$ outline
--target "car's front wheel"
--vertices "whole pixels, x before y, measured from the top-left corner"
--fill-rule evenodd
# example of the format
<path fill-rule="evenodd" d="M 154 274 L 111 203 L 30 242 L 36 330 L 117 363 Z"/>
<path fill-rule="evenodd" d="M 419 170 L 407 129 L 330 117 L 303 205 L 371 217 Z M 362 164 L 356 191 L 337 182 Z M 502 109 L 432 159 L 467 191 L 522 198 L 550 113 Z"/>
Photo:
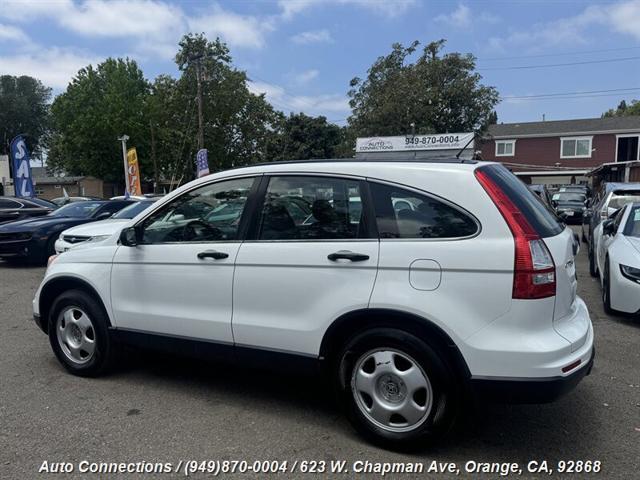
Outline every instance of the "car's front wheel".
<path fill-rule="evenodd" d="M 48 328 L 48 333 L 51 346 L 57 358 L 70 373 L 80 376 L 97 376 L 107 371 L 113 363 L 115 356 L 115 345 L 108 331 L 108 322 L 106 314 L 100 304 L 93 298 L 82 290 L 70 290 L 60 295 L 54 302 L 50 312 Z"/>
<path fill-rule="evenodd" d="M 437 439 L 451 427 L 456 416 L 459 399 L 459 386 L 453 371 L 443 356 L 432 346 L 420 338 L 404 331 L 386 328 L 377 328 L 363 333 L 352 339 L 342 351 L 338 372 L 339 388 L 349 419 L 358 431 L 374 442 L 390 448 L 405 448 Z"/>

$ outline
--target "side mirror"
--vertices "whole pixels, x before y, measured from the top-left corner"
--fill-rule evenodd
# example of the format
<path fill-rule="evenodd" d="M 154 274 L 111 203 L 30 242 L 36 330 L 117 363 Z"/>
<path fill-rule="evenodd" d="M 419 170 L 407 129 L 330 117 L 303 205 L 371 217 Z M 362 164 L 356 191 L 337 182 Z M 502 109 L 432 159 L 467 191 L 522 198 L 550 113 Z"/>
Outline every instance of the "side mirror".
<path fill-rule="evenodd" d="M 603 235 L 613 235 L 614 233 L 614 221 L 610 219 L 608 219 L 603 222 L 602 230 L 603 228 Z"/>
<path fill-rule="evenodd" d="M 564 222 L 566 222 L 567 216 L 566 212 L 560 212 L 556 215 Z"/>
<path fill-rule="evenodd" d="M 129 247 L 133 247 L 139 245 L 139 237 L 137 229 L 134 227 L 127 227 L 122 230 L 120 234 L 119 238 L 121 245 Z"/>

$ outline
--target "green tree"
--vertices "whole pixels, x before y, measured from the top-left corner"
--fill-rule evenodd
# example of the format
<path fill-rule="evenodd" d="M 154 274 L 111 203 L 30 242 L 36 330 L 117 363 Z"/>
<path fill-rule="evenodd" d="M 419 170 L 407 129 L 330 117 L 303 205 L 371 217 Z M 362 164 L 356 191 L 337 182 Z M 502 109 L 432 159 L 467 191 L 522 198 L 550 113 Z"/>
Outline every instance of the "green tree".
<path fill-rule="evenodd" d="M 268 156 L 270 160 L 283 160 L 333 158 L 339 154 L 337 150 L 343 139 L 344 134 L 343 129 L 336 125 L 328 122 L 324 116 L 312 117 L 301 113 L 295 114 L 291 113 L 288 117 L 281 116 L 277 132 L 273 137 Z"/>
<path fill-rule="evenodd" d="M 247 85 L 247 77 L 245 73 L 233 67 L 230 53 L 226 45 L 218 39 L 210 42 L 203 34 L 188 34 L 181 39 L 175 61 L 182 74 L 175 84 L 177 103 L 180 113 L 185 106 L 193 112 L 184 126 L 185 130 L 183 156 L 176 159 L 176 176 L 183 176 L 187 180 L 193 177 L 195 166 L 195 155 L 197 148 L 197 105 L 192 100 L 197 96 L 197 69 L 200 68 L 202 85 L 204 145 L 208 150 L 209 166 L 212 171 L 267 160 L 267 150 L 277 126 L 278 115 L 262 95 L 255 95 L 250 92 Z"/>
<path fill-rule="evenodd" d="M 632 100 L 630 105 L 624 100 L 622 100 L 616 109 L 610 109 L 604 113 L 603 113 L 602 117 L 628 116 L 635 115 L 640 115 L 640 100 Z"/>
<path fill-rule="evenodd" d="M 481 85 L 481 77 L 475 70 L 475 56 L 468 54 L 451 53 L 440 55 L 445 39 L 427 44 L 414 62 L 409 61 L 418 50 L 419 42 L 415 41 L 406 47 L 398 43 L 394 44 L 390 54 L 378 58 L 369 69 L 366 79 L 354 78 L 350 84 L 351 88 L 348 93 L 353 114 L 349 117 L 349 125 L 356 136 L 399 135 L 410 133 L 414 124 L 418 134 L 482 130 L 488 123 L 499 98 L 496 88 Z"/>
<path fill-rule="evenodd" d="M 24 134 L 29 150 L 36 156 L 41 155 L 42 144 L 48 128 L 49 102 L 51 94 L 51 89 L 45 86 L 38 80 L 32 77 L 26 76 L 17 77 L 3 74 L 0 78 L 0 153 L 8 154 L 9 143 L 17 134 Z"/>
<path fill-rule="evenodd" d="M 137 148 L 142 173 L 149 175 L 149 125 L 147 117 L 147 103 L 151 88 L 135 61 L 128 59 L 117 59 L 109 58 L 95 68 L 90 65 L 80 70 L 63 93 L 54 100 L 51 108 L 53 132 L 51 137 L 48 161 L 51 168 L 73 174 L 91 175 L 110 181 L 124 181 L 124 172 L 121 143 L 117 139 L 123 134 L 129 135 L 128 146 Z"/>

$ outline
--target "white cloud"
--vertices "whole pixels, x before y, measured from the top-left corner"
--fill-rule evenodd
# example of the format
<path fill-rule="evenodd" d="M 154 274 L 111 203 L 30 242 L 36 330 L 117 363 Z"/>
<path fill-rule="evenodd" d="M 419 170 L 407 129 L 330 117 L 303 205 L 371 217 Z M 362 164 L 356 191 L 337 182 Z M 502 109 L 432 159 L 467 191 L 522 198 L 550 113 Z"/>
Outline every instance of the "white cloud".
<path fill-rule="evenodd" d="M 169 59 L 175 54 L 180 36 L 188 31 L 204 32 L 211 37 L 219 37 L 233 47 L 244 48 L 261 48 L 265 43 L 265 34 L 273 29 L 272 17 L 260 17 L 248 15 L 241 15 L 224 9 L 216 3 L 208 5 L 191 17 L 186 14 L 180 6 L 157 0 L 91 0 L 75 3 L 69 0 L 62 0 L 58 2 L 36 2 L 24 3 L 13 0 L 0 0 L 0 17 L 8 18 L 16 22 L 26 22 L 38 18 L 47 18 L 52 20 L 60 27 L 84 37 L 129 38 L 134 39 L 134 51 Z"/>
<path fill-rule="evenodd" d="M 444 23 L 452 27 L 457 28 L 467 28 L 471 26 L 472 20 L 471 12 L 470 8 L 463 4 L 459 4 L 455 10 L 448 14 L 442 14 L 435 17 L 435 21 Z"/>
<path fill-rule="evenodd" d="M 209 14 L 195 17 L 190 19 L 188 23 L 191 30 L 200 32 L 201 31 L 211 37 L 219 36 L 233 47 L 263 48 L 265 42 L 265 34 L 275 29 L 272 22 L 269 18 L 259 18 L 254 16 L 244 15 L 240 15 L 223 9 L 217 5 L 213 5 L 213 11 Z"/>
<path fill-rule="evenodd" d="M 23 30 L 17 27 L 9 25 L 0 24 L 0 42 L 6 41 L 17 42 L 30 42 L 28 37 Z"/>
<path fill-rule="evenodd" d="M 301 85 L 308 83 L 318 77 L 319 73 L 318 69 L 310 69 L 295 75 L 294 78 L 295 83 Z"/>
<path fill-rule="evenodd" d="M 307 95 L 294 95 L 287 93 L 285 89 L 279 86 L 259 81 L 252 81 L 248 83 L 249 90 L 255 94 L 265 94 L 267 100 L 277 108 L 285 112 L 303 112 L 310 115 L 328 115 L 338 113 L 345 114 L 350 111 L 347 97 L 341 94 L 323 94 L 315 96 Z"/>
<path fill-rule="evenodd" d="M 622 2 L 606 9 L 608 14 L 607 18 L 609 23 L 612 28 L 620 33 L 631 35 L 640 40 L 640 1 L 636 0 L 631 0 L 633 1 Z"/>
<path fill-rule="evenodd" d="M 306 10 L 316 7 L 325 7 L 330 4 L 345 5 L 351 5 L 368 10 L 376 14 L 394 17 L 404 14 L 409 8 L 417 4 L 417 0 L 278 0 L 278 4 L 281 9 L 283 18 L 290 19 L 294 16 Z"/>
<path fill-rule="evenodd" d="M 489 50 L 505 51 L 515 48 L 520 48 L 524 47 L 531 51 L 536 51 L 551 47 L 585 45 L 593 43 L 595 39 L 591 29 L 598 26 L 607 28 L 621 34 L 630 35 L 640 40 L 640 0 L 626 0 L 607 6 L 593 5 L 588 7 L 574 16 L 562 18 L 548 22 L 535 24 L 530 29 L 515 31 L 504 37 L 491 37 L 488 44 Z"/>
<path fill-rule="evenodd" d="M 3 74 L 32 76 L 39 79 L 44 84 L 55 89 L 62 89 L 66 88 L 71 78 L 77 74 L 78 70 L 90 64 L 100 63 L 101 59 L 85 54 L 62 48 L 53 47 L 32 52 L 13 55 L 0 56 L 0 63 Z"/>
<path fill-rule="evenodd" d="M 320 29 L 322 30 L 307 31 L 299 33 L 291 37 L 291 39 L 294 43 L 301 44 L 324 43 L 332 43 L 333 39 L 330 33 L 327 29 Z"/>

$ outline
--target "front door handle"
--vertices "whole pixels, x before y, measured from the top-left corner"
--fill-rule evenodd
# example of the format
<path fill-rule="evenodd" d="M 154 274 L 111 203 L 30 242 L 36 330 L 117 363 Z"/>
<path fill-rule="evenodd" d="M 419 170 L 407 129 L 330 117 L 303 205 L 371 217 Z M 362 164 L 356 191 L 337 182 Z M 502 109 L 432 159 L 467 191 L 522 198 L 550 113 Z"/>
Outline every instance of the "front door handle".
<path fill-rule="evenodd" d="M 212 258 L 216 260 L 228 258 L 230 256 L 226 253 L 213 250 L 205 250 L 207 251 L 199 252 L 197 255 L 198 259 Z"/>
<path fill-rule="evenodd" d="M 353 252 L 345 250 L 342 250 L 334 253 L 329 254 L 327 258 L 332 261 L 336 261 L 340 259 L 346 259 L 355 262 L 368 260 L 370 257 L 367 255 Z"/>

